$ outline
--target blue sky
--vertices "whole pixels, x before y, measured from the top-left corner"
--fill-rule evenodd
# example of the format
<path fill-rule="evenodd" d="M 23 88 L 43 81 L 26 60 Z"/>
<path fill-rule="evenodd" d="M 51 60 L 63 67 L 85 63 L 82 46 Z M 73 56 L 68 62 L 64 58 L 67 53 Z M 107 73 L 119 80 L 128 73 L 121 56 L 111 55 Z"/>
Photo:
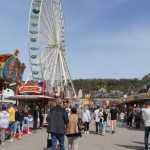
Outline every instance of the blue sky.
<path fill-rule="evenodd" d="M 150 0 L 64 0 L 65 28 L 67 59 L 69 63 L 71 74 L 74 79 L 79 78 L 135 78 L 133 77 L 141 78 L 144 74 L 150 73 L 150 64 L 149 60 L 150 52 L 150 8 L 149 10 Z M 0 52 L 9 52 L 16 48 L 21 49 L 21 59 L 28 65 L 27 31 L 28 21 L 28 16 L 30 5 L 30 0 L 1 0 L 0 11 Z M 29 69 L 26 69 L 24 79 L 28 78 Z"/>

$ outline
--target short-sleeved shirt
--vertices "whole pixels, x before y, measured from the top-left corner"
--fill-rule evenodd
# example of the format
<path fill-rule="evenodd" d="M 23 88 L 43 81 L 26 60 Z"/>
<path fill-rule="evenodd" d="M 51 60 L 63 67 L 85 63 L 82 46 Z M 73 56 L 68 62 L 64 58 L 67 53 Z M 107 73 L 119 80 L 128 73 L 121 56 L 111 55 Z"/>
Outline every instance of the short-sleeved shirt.
<path fill-rule="evenodd" d="M 8 128 L 9 122 L 9 115 L 7 111 L 3 111 L 1 112 L 0 113 L 0 128 Z"/>
<path fill-rule="evenodd" d="M 15 108 L 11 107 L 8 109 L 9 117 L 9 121 L 11 122 L 15 122 L 15 111 L 16 113 Z"/>
<path fill-rule="evenodd" d="M 118 112 L 116 108 L 115 109 L 111 109 L 110 112 L 111 116 L 111 120 L 117 120 L 117 114 Z"/>
<path fill-rule="evenodd" d="M 100 116 L 99 109 L 96 109 L 94 113 L 95 117 L 95 120 L 96 122 L 100 122 Z"/>

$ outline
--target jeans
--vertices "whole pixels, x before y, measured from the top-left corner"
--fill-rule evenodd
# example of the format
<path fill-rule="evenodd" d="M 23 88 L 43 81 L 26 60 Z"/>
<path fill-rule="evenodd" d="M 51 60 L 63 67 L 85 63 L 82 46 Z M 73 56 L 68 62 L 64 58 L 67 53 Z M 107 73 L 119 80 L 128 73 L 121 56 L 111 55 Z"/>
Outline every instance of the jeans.
<path fill-rule="evenodd" d="M 16 127 L 15 122 L 10 122 L 9 125 L 10 130 L 11 134 L 11 137 L 13 137 L 15 132 Z"/>
<path fill-rule="evenodd" d="M 29 121 L 28 117 L 24 117 L 23 125 L 22 126 L 22 130 L 24 130 L 25 126 L 26 123 L 26 128 L 28 133 L 29 131 Z"/>
<path fill-rule="evenodd" d="M 14 134 L 18 133 L 17 132 L 17 130 L 20 135 L 21 130 L 20 126 L 20 122 L 18 121 L 17 121 L 15 123 L 15 130 Z"/>
<path fill-rule="evenodd" d="M 22 134 L 24 130 L 24 121 L 21 121 L 20 123 L 20 127 Z"/>
<path fill-rule="evenodd" d="M 145 150 L 148 150 L 148 141 L 149 137 L 150 127 L 145 127 L 145 135 L 144 140 L 145 146 Z"/>
<path fill-rule="evenodd" d="M 103 126 L 103 122 L 100 121 L 99 124 L 99 129 L 101 134 L 102 134 Z"/>
<path fill-rule="evenodd" d="M 102 134 L 105 135 L 107 123 L 108 122 L 104 121 L 103 124 Z"/>
<path fill-rule="evenodd" d="M 60 149 L 61 150 L 65 150 L 64 145 L 64 134 L 51 133 L 52 141 L 52 150 L 57 150 L 57 139 L 59 141 Z"/>

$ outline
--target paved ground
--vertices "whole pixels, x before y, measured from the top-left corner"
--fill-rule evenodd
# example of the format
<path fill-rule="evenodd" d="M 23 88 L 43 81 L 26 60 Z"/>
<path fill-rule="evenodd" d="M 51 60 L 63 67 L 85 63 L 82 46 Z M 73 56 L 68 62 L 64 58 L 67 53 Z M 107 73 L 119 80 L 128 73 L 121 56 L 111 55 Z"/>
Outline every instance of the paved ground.
<path fill-rule="evenodd" d="M 92 134 L 92 133 L 88 135 L 83 135 L 83 136 L 80 140 L 80 145 L 79 150 L 142 150 L 144 149 L 143 144 L 143 131 L 130 130 L 122 128 L 123 129 L 118 128 L 116 134 L 111 135 L 113 134 L 108 133 L 104 136 Z M 46 144 L 46 135 L 45 130 L 39 130 L 37 133 L 23 137 L 23 139 L 18 141 L 19 140 L 17 140 L 12 143 L 8 142 L 4 147 L 0 146 L 0 150 L 43 150 Z"/>

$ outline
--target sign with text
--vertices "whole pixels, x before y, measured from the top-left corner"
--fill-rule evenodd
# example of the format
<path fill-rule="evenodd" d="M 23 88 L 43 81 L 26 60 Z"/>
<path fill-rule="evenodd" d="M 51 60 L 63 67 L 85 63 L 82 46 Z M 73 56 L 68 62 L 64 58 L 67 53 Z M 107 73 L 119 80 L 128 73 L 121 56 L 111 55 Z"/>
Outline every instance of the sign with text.
<path fill-rule="evenodd" d="M 19 93 L 22 94 L 28 93 L 31 94 L 29 93 L 36 94 L 41 94 L 42 92 L 42 87 L 37 83 L 33 83 L 29 82 L 25 84 L 20 86 L 19 89 Z"/>

